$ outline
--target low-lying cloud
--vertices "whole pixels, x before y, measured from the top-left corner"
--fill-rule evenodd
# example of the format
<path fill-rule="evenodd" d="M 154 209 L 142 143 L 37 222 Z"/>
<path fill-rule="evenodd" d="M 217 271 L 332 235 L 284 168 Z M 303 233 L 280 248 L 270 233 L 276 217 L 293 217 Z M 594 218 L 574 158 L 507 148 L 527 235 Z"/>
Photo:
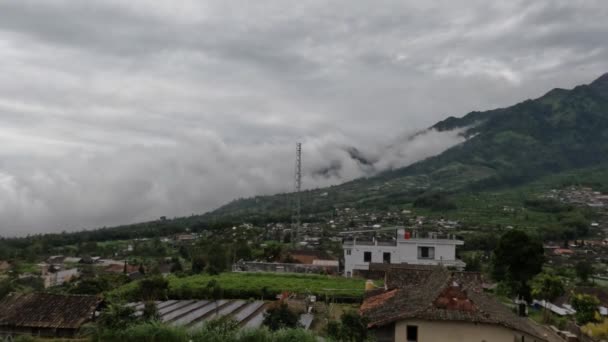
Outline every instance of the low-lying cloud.
<path fill-rule="evenodd" d="M 74 152 L 67 156 L 39 156 L 35 158 L 15 157 L 5 160 L 0 172 L 0 224 L 4 235 L 19 235 L 43 231 L 74 230 L 155 219 L 161 216 L 177 216 L 203 213 L 235 198 L 289 191 L 293 189 L 295 146 L 292 142 L 265 143 L 254 145 L 225 144 L 218 136 L 201 134 L 175 145 L 141 146 L 126 147 L 111 151 L 98 151 L 93 154 Z M 343 137 L 324 137 L 304 139 L 303 156 L 303 184 L 308 189 L 335 184 L 362 176 L 368 176 L 384 169 L 403 166 L 442 151 L 464 139 L 453 132 L 428 132 L 409 140 L 399 140 L 391 144 L 390 150 L 379 146 L 366 156 L 372 160 L 369 165 L 355 158 L 344 147 L 352 143 Z M 333 167 L 333 171 L 320 174 L 318 170 Z"/>

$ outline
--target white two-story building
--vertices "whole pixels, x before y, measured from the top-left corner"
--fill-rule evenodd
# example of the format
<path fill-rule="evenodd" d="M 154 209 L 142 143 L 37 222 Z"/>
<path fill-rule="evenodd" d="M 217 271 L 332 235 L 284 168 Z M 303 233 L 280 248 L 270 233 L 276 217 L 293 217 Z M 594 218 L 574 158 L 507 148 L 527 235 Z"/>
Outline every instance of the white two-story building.
<path fill-rule="evenodd" d="M 379 241 L 375 239 L 365 241 L 355 238 L 343 241 L 344 257 L 344 275 L 351 278 L 358 270 L 367 271 L 371 263 L 431 265 L 442 265 L 463 270 L 466 265 L 463 261 L 456 259 L 456 246 L 465 244 L 462 240 L 458 240 L 452 235 L 441 238 L 435 233 L 429 233 L 423 237 L 414 231 L 413 233 L 404 229 L 398 229 L 396 239 L 392 241 Z"/>

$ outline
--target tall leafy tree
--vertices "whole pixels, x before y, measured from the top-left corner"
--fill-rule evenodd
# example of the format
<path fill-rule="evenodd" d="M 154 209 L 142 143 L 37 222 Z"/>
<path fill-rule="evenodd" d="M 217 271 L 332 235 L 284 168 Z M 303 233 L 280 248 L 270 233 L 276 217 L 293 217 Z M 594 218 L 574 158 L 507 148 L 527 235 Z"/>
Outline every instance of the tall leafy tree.
<path fill-rule="evenodd" d="M 541 243 L 534 239 L 524 232 L 519 230 L 511 230 L 504 234 L 500 239 L 494 252 L 493 261 L 493 278 L 499 281 L 505 281 L 509 283 L 513 294 L 517 294 L 529 300 L 531 295 L 528 283 L 535 275 L 541 272 L 544 259 L 544 251 Z"/>
<path fill-rule="evenodd" d="M 208 262 L 206 270 L 208 273 L 213 275 L 218 274 L 226 270 L 227 266 L 227 257 L 224 248 L 219 244 L 213 244 L 209 247 L 207 258 Z"/>
<path fill-rule="evenodd" d="M 587 282 L 589 278 L 593 273 L 594 271 L 593 266 L 590 262 L 586 261 L 580 261 L 575 265 L 575 269 L 577 277 L 583 282 Z"/>

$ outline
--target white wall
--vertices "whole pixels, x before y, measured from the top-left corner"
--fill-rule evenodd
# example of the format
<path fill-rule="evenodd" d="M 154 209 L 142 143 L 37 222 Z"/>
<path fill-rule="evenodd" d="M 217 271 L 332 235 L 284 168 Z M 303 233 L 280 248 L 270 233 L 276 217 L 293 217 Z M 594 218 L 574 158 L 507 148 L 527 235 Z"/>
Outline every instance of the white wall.
<path fill-rule="evenodd" d="M 402 240 L 398 242 L 397 246 L 377 246 L 357 245 L 344 247 L 345 275 L 354 270 L 368 270 L 369 263 L 364 262 L 364 252 L 368 251 L 372 253 L 372 263 L 383 263 L 383 253 L 387 252 L 391 253 L 391 263 L 427 264 L 431 265 L 438 264 L 442 261 L 451 261 L 456 260 L 455 252 L 457 243 L 455 240 L 429 239 L 412 239 L 408 240 Z M 434 259 L 418 259 L 418 247 L 435 247 Z M 347 255 L 347 250 L 351 250 L 351 255 Z"/>

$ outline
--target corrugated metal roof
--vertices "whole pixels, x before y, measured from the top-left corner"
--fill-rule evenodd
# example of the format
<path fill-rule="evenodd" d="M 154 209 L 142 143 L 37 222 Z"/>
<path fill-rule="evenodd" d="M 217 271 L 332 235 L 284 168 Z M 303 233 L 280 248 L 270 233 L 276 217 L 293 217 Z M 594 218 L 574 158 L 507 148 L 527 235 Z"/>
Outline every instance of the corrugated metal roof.
<path fill-rule="evenodd" d="M 199 327 L 208 320 L 220 316 L 231 316 L 243 326 L 250 327 L 258 327 L 262 324 L 264 312 L 266 311 L 266 303 L 263 301 L 225 300 L 212 301 L 202 300 L 171 300 L 173 301 L 159 302 L 156 303 L 161 317 L 161 321 L 172 325 L 181 326 L 185 326 L 193 328 Z M 141 315 L 144 306 L 143 303 L 132 303 Z"/>

